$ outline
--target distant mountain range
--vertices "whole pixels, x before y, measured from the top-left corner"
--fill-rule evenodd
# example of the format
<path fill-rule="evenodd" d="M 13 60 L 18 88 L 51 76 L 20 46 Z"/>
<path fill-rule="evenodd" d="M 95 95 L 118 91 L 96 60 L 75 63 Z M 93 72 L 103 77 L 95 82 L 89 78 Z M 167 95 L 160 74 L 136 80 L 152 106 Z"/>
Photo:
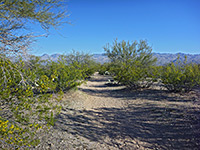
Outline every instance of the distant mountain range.
<path fill-rule="evenodd" d="M 190 63 L 195 63 L 200 64 L 200 54 L 190 54 L 178 53 L 174 54 L 168 53 L 153 53 L 153 56 L 156 57 L 157 57 L 157 65 L 164 65 L 171 62 L 175 62 L 177 59 L 178 55 L 180 56 L 180 60 L 183 61 L 185 60 L 185 56 L 187 56 L 187 62 Z M 104 64 L 102 63 L 109 62 L 109 58 L 104 54 L 94 54 L 92 57 L 95 61 Z M 61 54 L 55 54 L 51 55 L 45 54 L 40 57 L 44 60 L 50 60 L 57 61 L 60 55 Z"/>
<path fill-rule="evenodd" d="M 182 63 L 185 59 L 185 56 L 187 56 L 187 63 L 195 63 L 200 64 L 200 54 L 192 54 L 178 53 L 174 54 L 166 53 L 153 53 L 153 56 L 156 57 L 157 57 L 157 65 L 164 65 L 171 62 L 176 62 L 178 55 L 180 56 L 180 60 Z"/>

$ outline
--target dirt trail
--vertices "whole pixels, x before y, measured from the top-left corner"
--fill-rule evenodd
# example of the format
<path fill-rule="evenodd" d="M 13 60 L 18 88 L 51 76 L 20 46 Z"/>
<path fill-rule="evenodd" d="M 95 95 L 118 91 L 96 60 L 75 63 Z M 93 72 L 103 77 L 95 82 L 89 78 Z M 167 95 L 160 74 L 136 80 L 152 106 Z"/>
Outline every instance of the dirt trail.
<path fill-rule="evenodd" d="M 61 113 L 57 118 L 57 122 L 47 135 L 42 138 L 42 143 L 36 149 L 92 149 L 105 150 L 110 149 L 112 150 L 123 149 L 127 150 L 142 149 L 200 149 L 200 105 L 195 104 L 197 98 L 194 92 L 186 95 L 174 94 L 170 94 L 163 90 L 158 90 L 155 88 L 148 89 L 140 91 L 130 91 L 121 86 L 109 86 L 105 84 L 112 78 L 108 76 L 102 76 L 95 73 L 87 83 L 80 86 L 78 91 L 67 94 L 63 102 L 63 109 Z"/>
<path fill-rule="evenodd" d="M 108 76 L 102 76 L 97 74 L 99 73 L 97 73 L 86 83 L 88 84 L 84 84 L 79 87 L 79 90 L 87 94 L 87 98 L 84 101 L 84 108 L 87 109 L 93 109 L 105 107 L 121 108 L 124 107 L 125 102 L 116 98 L 113 97 L 113 95 L 117 96 L 118 95 L 120 91 L 121 91 L 126 87 L 120 86 L 109 86 L 105 84 L 110 82 L 107 81 L 112 79 L 112 78 Z"/>

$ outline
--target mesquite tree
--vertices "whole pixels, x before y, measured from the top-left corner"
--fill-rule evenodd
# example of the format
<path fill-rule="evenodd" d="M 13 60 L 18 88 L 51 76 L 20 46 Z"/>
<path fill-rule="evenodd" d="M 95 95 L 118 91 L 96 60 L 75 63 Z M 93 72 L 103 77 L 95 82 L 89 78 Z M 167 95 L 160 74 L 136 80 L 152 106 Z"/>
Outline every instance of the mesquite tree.
<path fill-rule="evenodd" d="M 68 17 L 66 9 L 66 2 L 62 0 L 44 0 L 40 1 L 36 0 L 2 0 L 0 3 L 0 53 L 9 54 L 11 54 L 16 53 L 14 54 L 22 53 L 29 45 L 33 38 L 39 35 L 34 34 L 31 30 L 27 30 L 30 28 L 29 25 L 32 24 L 38 25 L 42 27 L 47 32 L 49 28 L 53 27 L 55 28 L 61 25 L 62 23 L 67 22 L 64 18 Z"/>
<path fill-rule="evenodd" d="M 135 88 L 135 89 L 143 87 L 149 87 L 153 80 L 153 72 L 152 67 L 156 61 L 156 57 L 155 59 L 152 54 L 152 49 L 145 40 L 140 40 L 140 42 L 134 41 L 136 42 L 125 42 L 127 41 L 118 42 L 116 39 L 111 47 L 108 43 L 104 48 L 105 52 L 106 50 L 106 55 L 108 56 L 111 61 L 113 67 L 110 68 L 110 70 L 114 76 L 114 78 L 120 82 L 120 83 L 124 84 L 130 88 Z"/>

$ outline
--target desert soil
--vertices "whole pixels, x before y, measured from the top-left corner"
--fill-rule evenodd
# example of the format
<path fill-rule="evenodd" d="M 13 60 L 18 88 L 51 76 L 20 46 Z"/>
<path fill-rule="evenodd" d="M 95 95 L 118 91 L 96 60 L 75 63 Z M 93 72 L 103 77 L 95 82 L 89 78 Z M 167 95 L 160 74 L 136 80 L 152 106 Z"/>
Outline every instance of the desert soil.
<path fill-rule="evenodd" d="M 148 89 L 137 91 L 127 89 L 123 86 L 114 86 L 106 84 L 111 77 L 107 76 L 102 76 L 97 73 L 95 73 L 86 83 L 81 85 L 76 91 L 67 92 L 62 101 L 63 108 L 54 126 L 49 131 L 49 132 L 40 137 L 42 143 L 34 149 L 73 150 L 87 150 L 91 149 L 104 150 L 116 150 L 121 149 L 126 150 L 145 149 L 167 149 L 196 150 L 200 149 L 200 108 L 198 90 L 185 94 L 172 94 L 163 89 L 159 89 L 156 85 Z"/>

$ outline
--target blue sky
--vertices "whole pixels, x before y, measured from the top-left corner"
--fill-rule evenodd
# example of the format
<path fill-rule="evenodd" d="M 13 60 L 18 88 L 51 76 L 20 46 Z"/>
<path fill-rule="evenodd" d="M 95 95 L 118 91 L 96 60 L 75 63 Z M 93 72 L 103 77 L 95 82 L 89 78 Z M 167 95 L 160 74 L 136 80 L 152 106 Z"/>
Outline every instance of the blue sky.
<path fill-rule="evenodd" d="M 72 49 L 93 54 L 104 52 L 103 47 L 108 43 L 112 43 L 114 39 L 118 38 L 118 41 L 125 40 L 133 41 L 137 40 L 146 39 L 153 49 L 153 52 L 168 53 L 178 53 L 178 52 L 195 54 L 200 53 L 200 0 L 68 0 L 68 8 L 70 15 L 68 20 L 72 22 L 72 25 L 66 24 L 58 31 L 52 30 L 50 35 L 46 38 L 39 38 L 37 42 L 34 46 L 33 54 L 40 55 L 45 53 L 49 54 L 60 53 L 60 54 L 72 52 Z"/>

